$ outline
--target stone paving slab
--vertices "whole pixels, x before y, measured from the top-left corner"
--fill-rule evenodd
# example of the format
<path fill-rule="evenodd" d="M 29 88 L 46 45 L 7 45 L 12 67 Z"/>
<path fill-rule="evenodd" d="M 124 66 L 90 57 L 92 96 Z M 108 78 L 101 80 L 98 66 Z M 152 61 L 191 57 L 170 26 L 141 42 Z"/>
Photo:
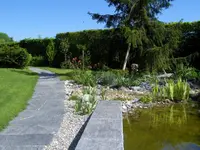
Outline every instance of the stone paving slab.
<path fill-rule="evenodd" d="M 8 146 L 4 147 L 6 146 L 2 147 L 0 145 L 0 150 L 43 150 L 44 148 L 44 146 L 39 146 L 35 145 L 37 146 L 33 145 L 35 146 L 31 145 L 33 146 Z"/>
<path fill-rule="evenodd" d="M 90 119 L 78 143 L 75 149 L 76 150 L 124 150 L 123 143 L 123 122 L 121 106 L 121 102 L 119 101 L 100 101 L 97 106 Z"/>
<path fill-rule="evenodd" d="M 37 145 L 44 145 L 49 144 L 49 142 L 51 139 L 53 135 L 49 134 L 50 135 L 44 134 L 26 134 L 24 135 L 0 135 L 0 141 L 1 145 L 6 146 L 21 146 L 26 145 L 24 146 Z"/>
<path fill-rule="evenodd" d="M 20 113 L 14 120 L 10 121 L 9 126 L 4 130 L 0 134 L 0 150 L 17 150 L 15 149 L 24 150 L 37 150 L 43 149 L 44 146 L 50 144 L 53 136 L 57 132 L 60 127 L 60 124 L 63 118 L 64 113 L 64 103 L 65 95 L 64 82 L 59 80 L 59 79 L 55 74 L 48 71 L 35 68 L 29 68 L 34 72 L 39 74 L 38 84 L 37 82 L 34 93 L 31 100 L 29 101 L 26 109 Z"/>

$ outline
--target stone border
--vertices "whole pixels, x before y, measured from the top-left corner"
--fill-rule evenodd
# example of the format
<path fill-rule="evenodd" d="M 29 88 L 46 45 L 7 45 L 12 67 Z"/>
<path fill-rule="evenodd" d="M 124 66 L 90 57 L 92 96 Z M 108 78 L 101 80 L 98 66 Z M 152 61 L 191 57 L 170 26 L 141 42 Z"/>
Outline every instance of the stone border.
<path fill-rule="evenodd" d="M 103 150 L 124 150 L 123 131 L 123 119 L 121 107 L 121 101 L 99 101 L 95 110 L 91 116 L 91 117 L 85 128 L 81 137 L 75 149 L 76 150 L 96 150 L 94 149 Z"/>

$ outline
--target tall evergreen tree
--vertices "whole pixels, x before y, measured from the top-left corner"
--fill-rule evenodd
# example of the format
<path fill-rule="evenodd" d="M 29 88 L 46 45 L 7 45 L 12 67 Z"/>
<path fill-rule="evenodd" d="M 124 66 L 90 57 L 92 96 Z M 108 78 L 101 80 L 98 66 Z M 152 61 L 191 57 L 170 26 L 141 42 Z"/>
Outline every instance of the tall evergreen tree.
<path fill-rule="evenodd" d="M 127 39 L 128 46 L 125 59 L 124 61 L 123 70 L 125 70 L 128 59 L 131 47 L 139 52 L 134 52 L 140 55 L 137 56 L 145 56 L 156 55 L 151 59 L 160 57 L 162 61 L 161 65 L 157 67 L 162 67 L 166 66 L 167 58 L 170 54 L 169 49 L 170 45 L 168 44 L 172 41 L 168 40 L 166 44 L 165 38 L 168 31 L 164 27 L 164 25 L 157 20 L 157 15 L 162 12 L 162 10 L 170 7 L 172 0 L 106 0 L 110 6 L 115 7 L 115 14 L 106 14 L 104 15 L 96 13 L 89 13 L 92 17 L 92 19 L 97 20 L 98 23 L 105 23 L 107 27 L 122 28 L 124 30 L 124 34 Z M 150 67 L 152 70 L 155 66 L 156 59 L 152 61 L 151 65 L 155 65 Z M 163 51 L 160 51 L 166 48 L 165 56 Z M 173 45 L 177 45 L 174 42 Z M 170 34 L 174 34 L 170 32 Z"/>

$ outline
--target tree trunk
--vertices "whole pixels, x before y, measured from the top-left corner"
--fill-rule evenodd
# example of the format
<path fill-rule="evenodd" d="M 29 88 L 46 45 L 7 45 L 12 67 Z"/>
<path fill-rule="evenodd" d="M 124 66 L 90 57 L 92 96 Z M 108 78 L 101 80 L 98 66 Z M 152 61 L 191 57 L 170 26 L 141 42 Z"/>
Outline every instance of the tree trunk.
<path fill-rule="evenodd" d="M 84 50 L 82 50 L 82 51 L 83 63 L 82 61 L 83 65 L 83 71 L 84 69 Z"/>
<path fill-rule="evenodd" d="M 131 42 L 130 44 L 129 42 L 128 47 L 125 58 L 123 66 L 123 70 L 127 69 L 126 68 L 126 67 L 128 60 L 131 47 Z"/>
<path fill-rule="evenodd" d="M 67 54 L 65 52 L 64 56 L 65 54 L 65 63 L 67 60 Z"/>

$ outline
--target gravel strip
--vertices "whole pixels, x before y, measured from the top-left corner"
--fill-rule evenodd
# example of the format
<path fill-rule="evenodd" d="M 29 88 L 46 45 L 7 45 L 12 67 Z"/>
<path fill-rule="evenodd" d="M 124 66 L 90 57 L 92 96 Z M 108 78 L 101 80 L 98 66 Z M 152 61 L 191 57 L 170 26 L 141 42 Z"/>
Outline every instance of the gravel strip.
<path fill-rule="evenodd" d="M 77 135 L 79 131 L 84 124 L 87 120 L 88 116 L 81 116 L 76 114 L 74 108 L 74 101 L 70 101 L 69 98 L 72 92 L 78 89 L 80 89 L 80 86 L 73 83 L 73 81 L 65 81 L 66 100 L 64 102 L 65 108 L 65 112 L 61 126 L 58 132 L 54 137 L 51 144 L 44 149 L 47 150 L 67 150 L 70 148 L 71 150 L 73 146 L 74 147 L 76 143 L 73 142 L 74 139 Z"/>

